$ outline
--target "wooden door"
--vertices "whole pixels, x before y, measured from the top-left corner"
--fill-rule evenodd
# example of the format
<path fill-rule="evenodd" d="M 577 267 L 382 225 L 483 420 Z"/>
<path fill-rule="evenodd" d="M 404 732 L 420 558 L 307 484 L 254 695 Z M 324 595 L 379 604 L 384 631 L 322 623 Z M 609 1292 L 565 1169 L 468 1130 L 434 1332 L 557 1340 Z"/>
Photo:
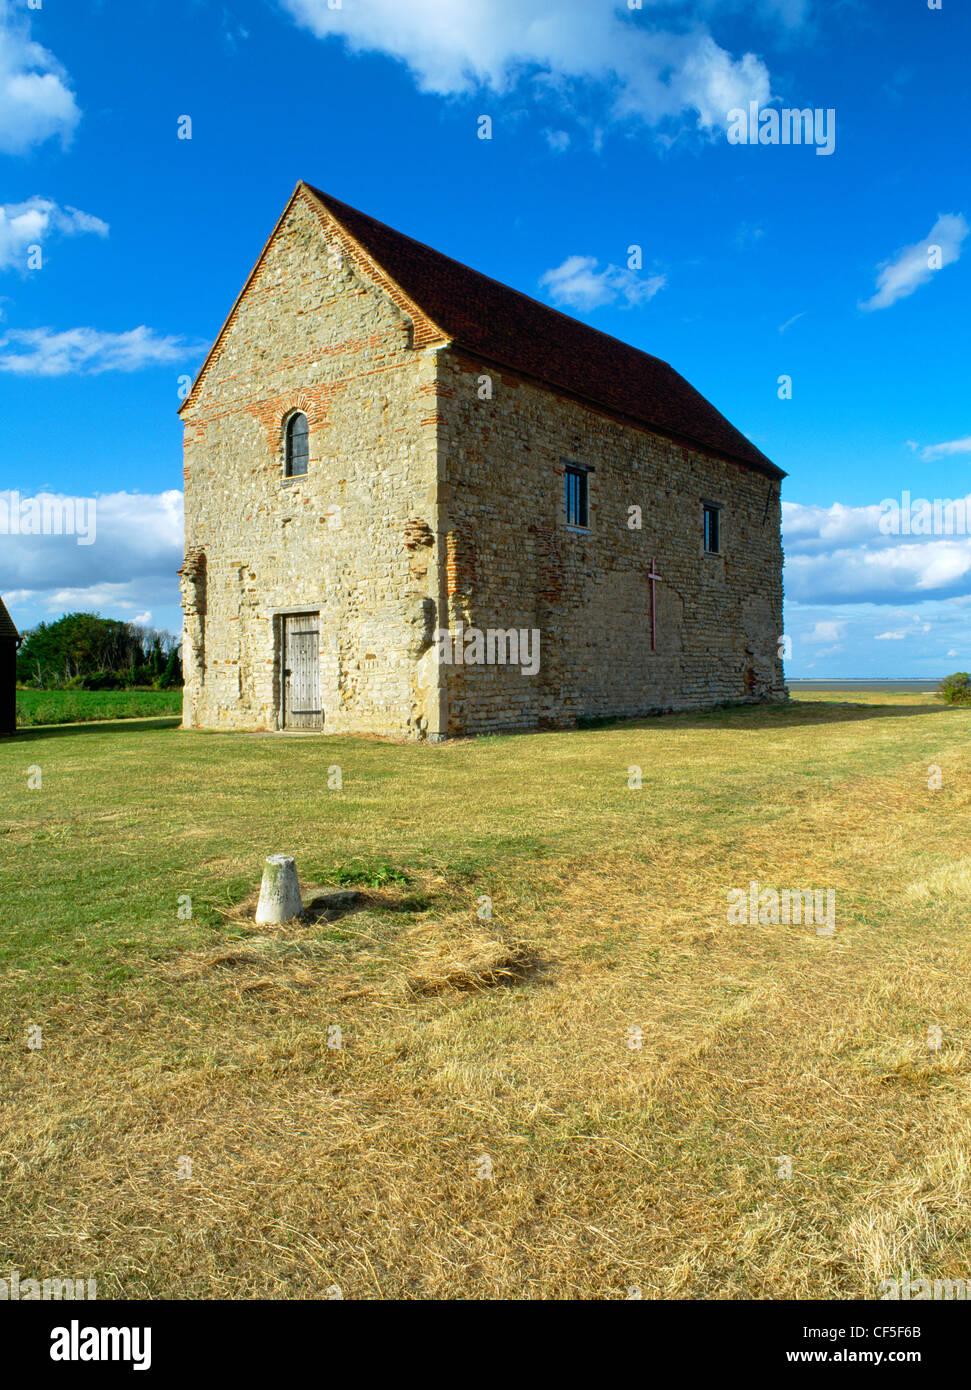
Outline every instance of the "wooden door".
<path fill-rule="evenodd" d="M 282 647 L 283 655 L 283 728 L 320 728 L 323 723 L 320 695 L 319 662 L 319 613 L 285 615 L 283 619 Z"/>

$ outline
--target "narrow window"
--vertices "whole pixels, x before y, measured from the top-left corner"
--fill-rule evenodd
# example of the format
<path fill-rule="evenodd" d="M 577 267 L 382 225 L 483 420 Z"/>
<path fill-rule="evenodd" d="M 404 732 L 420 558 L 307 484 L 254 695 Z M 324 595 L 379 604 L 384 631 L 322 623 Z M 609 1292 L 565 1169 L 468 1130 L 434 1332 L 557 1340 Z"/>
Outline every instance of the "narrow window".
<path fill-rule="evenodd" d="M 286 430 L 285 465 L 285 476 L 292 477 L 306 475 L 308 468 L 309 444 L 309 434 L 307 418 L 303 413 L 297 413 L 288 421 Z"/>
<path fill-rule="evenodd" d="M 704 517 L 704 548 L 706 553 L 713 554 L 720 554 L 720 507 L 703 503 Z"/>
<path fill-rule="evenodd" d="M 566 466 L 565 471 L 565 512 L 567 525 L 584 529 L 588 528 L 588 487 L 587 472 L 582 469 Z"/>

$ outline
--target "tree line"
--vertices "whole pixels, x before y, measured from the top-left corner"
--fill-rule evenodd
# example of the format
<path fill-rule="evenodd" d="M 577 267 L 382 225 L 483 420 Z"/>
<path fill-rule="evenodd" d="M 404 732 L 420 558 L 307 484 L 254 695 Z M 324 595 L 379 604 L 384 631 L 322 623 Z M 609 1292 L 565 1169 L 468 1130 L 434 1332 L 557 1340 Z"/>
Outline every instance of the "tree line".
<path fill-rule="evenodd" d="M 182 685 L 180 639 L 171 633 L 89 613 L 72 613 L 50 623 L 42 622 L 25 634 L 17 656 L 17 680 L 21 684 L 44 689 L 66 688 L 107 689 L 141 686 L 168 688 Z"/>

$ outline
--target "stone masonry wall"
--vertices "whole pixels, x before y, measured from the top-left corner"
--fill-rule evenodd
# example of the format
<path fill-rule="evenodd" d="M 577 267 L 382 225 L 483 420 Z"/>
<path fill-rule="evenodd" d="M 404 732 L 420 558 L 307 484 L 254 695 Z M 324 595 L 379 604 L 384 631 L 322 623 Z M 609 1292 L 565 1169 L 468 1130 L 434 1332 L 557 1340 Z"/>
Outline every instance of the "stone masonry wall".
<path fill-rule="evenodd" d="M 573 724 L 578 717 L 626 716 L 731 701 L 786 698 L 781 663 L 782 603 L 779 481 L 737 464 L 719 460 L 616 420 L 454 350 L 440 352 L 440 507 L 451 623 L 479 629 L 537 628 L 541 635 L 541 666 L 531 677 L 507 665 L 446 665 L 447 730 L 451 733 Z M 589 534 L 571 530 L 565 525 L 564 460 L 589 467 Z M 721 504 L 721 555 L 707 555 L 703 543 L 703 500 Z M 656 650 L 651 650 L 651 598 L 647 572 L 656 561 Z M 641 508 L 641 529 L 630 527 L 631 507 Z"/>
<path fill-rule="evenodd" d="M 733 700 L 783 698 L 779 484 L 764 475 L 669 441 L 459 352 L 403 297 L 308 194 L 297 191 L 185 407 L 186 556 L 183 568 L 185 727 L 270 730 L 281 723 L 281 624 L 287 612 L 318 612 L 320 693 L 324 732 L 378 733 L 413 738 L 573 724 L 578 718 L 634 715 Z M 540 670 L 524 676 L 518 666 L 431 664 L 436 628 L 539 630 Z M 572 530 L 565 524 L 564 461 L 589 468 L 590 530 Z M 286 419 L 298 409 L 308 417 L 310 458 L 306 477 L 284 478 Z M 701 500 L 722 504 L 722 553 L 704 554 Z M 656 561 L 656 650 L 651 647 L 650 567 Z M 631 526 L 631 508 L 641 508 L 641 526 Z"/>
<path fill-rule="evenodd" d="M 186 557 L 181 579 L 186 612 L 184 726 L 223 729 L 275 729 L 279 723 L 281 680 L 279 629 L 285 610 L 319 611 L 321 699 L 325 732 L 382 732 L 411 738 L 438 731 L 437 690 L 421 687 L 416 660 L 434 631 L 439 578 L 435 553 L 437 393 L 435 347 L 412 347 L 413 324 L 373 274 L 348 254 L 341 237 L 309 197 L 298 195 L 270 243 L 196 389 L 184 408 Z M 306 477 L 284 478 L 284 421 L 297 408 L 308 416 L 310 459 Z"/>

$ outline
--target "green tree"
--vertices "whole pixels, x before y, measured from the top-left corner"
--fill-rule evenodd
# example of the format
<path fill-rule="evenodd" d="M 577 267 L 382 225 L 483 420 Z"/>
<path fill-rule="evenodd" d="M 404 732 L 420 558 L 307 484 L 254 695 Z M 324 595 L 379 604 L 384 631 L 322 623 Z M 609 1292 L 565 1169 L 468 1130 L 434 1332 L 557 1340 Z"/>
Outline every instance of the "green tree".
<path fill-rule="evenodd" d="M 165 669 L 166 661 L 162 643 L 162 633 L 154 632 L 151 638 L 147 664 L 151 671 L 153 681 L 157 681 Z"/>
<path fill-rule="evenodd" d="M 947 704 L 971 704 L 971 674 L 964 672 L 959 672 L 948 676 L 942 681 L 938 692 Z"/>
<path fill-rule="evenodd" d="M 41 623 L 27 634 L 18 654 L 17 680 L 48 687 L 100 674 L 126 675 L 128 682 L 138 677 L 146 683 L 162 678 L 170 649 L 175 640 L 170 634 L 146 631 L 129 623 L 89 613 L 71 613 L 51 623 Z"/>
<path fill-rule="evenodd" d="M 183 685 L 183 680 L 180 653 L 178 646 L 172 646 L 165 668 L 157 682 L 159 688 L 166 689 Z"/>

